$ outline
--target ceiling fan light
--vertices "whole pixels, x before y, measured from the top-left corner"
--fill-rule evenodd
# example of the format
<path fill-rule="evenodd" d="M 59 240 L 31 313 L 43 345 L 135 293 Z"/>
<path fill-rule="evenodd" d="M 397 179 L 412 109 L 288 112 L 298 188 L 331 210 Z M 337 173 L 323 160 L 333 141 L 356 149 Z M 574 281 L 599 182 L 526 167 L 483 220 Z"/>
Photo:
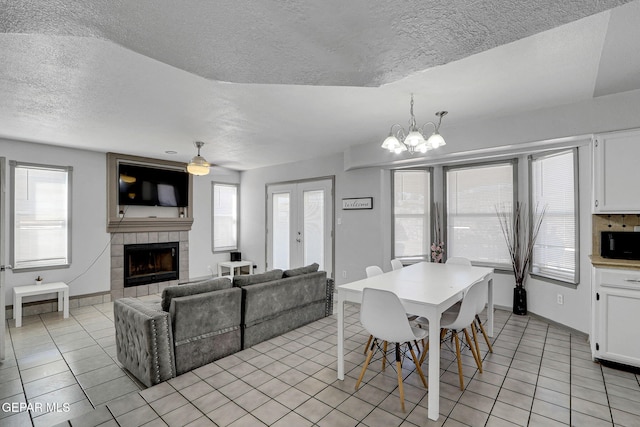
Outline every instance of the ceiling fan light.
<path fill-rule="evenodd" d="M 210 172 L 210 163 L 200 155 L 200 150 L 204 143 L 196 140 L 195 144 L 198 150 L 197 155 L 188 163 L 187 168 L 187 172 L 193 175 L 200 176 L 208 175 Z"/>
<path fill-rule="evenodd" d="M 199 176 L 208 175 L 210 171 L 210 165 L 204 158 L 199 155 L 196 155 L 187 166 L 187 171 L 191 174 Z"/>

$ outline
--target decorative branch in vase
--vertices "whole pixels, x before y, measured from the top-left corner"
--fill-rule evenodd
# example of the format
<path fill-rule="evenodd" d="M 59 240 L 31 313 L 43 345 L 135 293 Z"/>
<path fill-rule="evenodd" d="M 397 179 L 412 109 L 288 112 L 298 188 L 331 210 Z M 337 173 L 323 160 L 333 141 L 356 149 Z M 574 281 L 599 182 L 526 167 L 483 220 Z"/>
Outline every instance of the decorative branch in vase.
<path fill-rule="evenodd" d="M 536 240 L 544 218 L 546 210 L 546 206 L 539 211 L 536 207 L 534 215 L 530 217 L 526 208 L 526 203 L 516 202 L 513 212 L 508 209 L 501 209 L 496 205 L 496 211 L 509 253 L 514 275 L 516 285 L 514 289 L 513 310 L 514 314 L 518 314 L 523 315 L 527 314 L 526 292 L 525 284 L 532 258 Z"/>
<path fill-rule="evenodd" d="M 444 243 L 442 237 L 442 233 L 440 217 L 440 210 L 438 202 L 434 202 L 434 207 L 433 211 L 434 215 L 434 241 L 431 245 L 431 256 L 432 262 L 437 263 L 442 263 L 444 254 Z"/>

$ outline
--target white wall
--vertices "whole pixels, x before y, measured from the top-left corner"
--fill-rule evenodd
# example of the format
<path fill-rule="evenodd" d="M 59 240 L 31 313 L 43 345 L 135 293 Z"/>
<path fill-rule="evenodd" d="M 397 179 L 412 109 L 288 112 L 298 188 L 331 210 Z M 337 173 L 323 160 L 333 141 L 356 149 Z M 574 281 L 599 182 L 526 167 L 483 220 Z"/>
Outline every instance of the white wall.
<path fill-rule="evenodd" d="M 229 261 L 230 257 L 229 252 L 219 253 L 213 253 L 212 246 L 212 223 L 211 218 L 212 196 L 212 182 L 238 184 L 240 180 L 239 172 L 217 167 L 213 167 L 209 176 L 193 176 L 193 213 L 194 221 L 189 236 L 189 271 L 191 280 L 216 274 L 218 262 Z M 240 231 L 243 232 L 241 223 Z"/>
<path fill-rule="evenodd" d="M 6 263 L 10 263 L 10 187 L 10 172 L 9 161 L 16 161 L 73 167 L 72 200 L 71 266 L 67 268 L 45 270 L 34 272 L 21 272 L 8 270 L 5 274 L 6 288 L 6 303 L 11 304 L 13 286 L 33 284 L 37 275 L 43 276 L 46 282 L 63 281 L 69 283 L 71 296 L 82 295 L 106 291 L 110 290 L 110 261 L 109 242 L 110 236 L 106 231 L 106 156 L 100 153 L 56 147 L 46 145 L 0 139 L 0 155 L 6 158 L 6 176 L 1 177 L 7 188 L 5 216 L 6 224 L 5 230 L 1 230 L 5 244 Z"/>

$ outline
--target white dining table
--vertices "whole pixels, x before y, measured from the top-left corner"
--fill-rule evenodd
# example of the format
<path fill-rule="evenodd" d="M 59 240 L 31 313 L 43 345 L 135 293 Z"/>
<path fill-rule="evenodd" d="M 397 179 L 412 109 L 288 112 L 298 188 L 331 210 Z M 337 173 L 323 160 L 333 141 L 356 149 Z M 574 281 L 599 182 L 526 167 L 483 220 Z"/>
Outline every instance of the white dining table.
<path fill-rule="evenodd" d="M 339 380 L 344 380 L 344 302 L 362 303 L 363 288 L 373 288 L 391 291 L 399 297 L 407 313 L 426 317 L 429 321 L 428 395 L 428 419 L 437 420 L 439 416 L 440 345 L 439 344 L 441 314 L 461 299 L 463 292 L 476 282 L 483 280 L 488 281 L 487 334 L 493 337 L 493 268 L 475 267 L 462 265 L 422 262 L 376 276 L 337 286 L 338 299 L 337 304 L 337 375 Z"/>

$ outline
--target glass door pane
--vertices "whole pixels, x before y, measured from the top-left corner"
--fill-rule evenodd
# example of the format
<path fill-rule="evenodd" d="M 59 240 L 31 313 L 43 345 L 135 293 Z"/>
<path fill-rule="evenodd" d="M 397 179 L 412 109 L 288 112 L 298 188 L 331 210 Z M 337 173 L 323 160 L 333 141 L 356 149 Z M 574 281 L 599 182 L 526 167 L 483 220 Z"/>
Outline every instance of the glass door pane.
<path fill-rule="evenodd" d="M 324 239 L 325 221 L 324 212 L 325 194 L 324 190 L 315 190 L 311 191 L 304 191 L 304 202 L 303 209 L 304 215 L 303 219 L 304 223 L 304 257 L 303 265 L 308 265 L 315 262 L 319 264 L 319 269 L 324 270 L 325 259 L 324 261 L 325 243 Z"/>
<path fill-rule="evenodd" d="M 279 193 L 273 195 L 273 209 L 272 213 L 273 229 L 272 247 L 271 248 L 273 256 L 273 264 L 272 269 L 288 269 L 290 257 L 290 193 Z"/>

